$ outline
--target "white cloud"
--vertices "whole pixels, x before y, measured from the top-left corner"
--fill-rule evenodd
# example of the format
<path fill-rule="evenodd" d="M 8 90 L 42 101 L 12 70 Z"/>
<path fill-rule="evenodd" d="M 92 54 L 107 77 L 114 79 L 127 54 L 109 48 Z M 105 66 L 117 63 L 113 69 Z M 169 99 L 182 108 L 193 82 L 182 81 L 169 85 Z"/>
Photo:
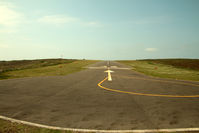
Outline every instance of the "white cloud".
<path fill-rule="evenodd" d="M 146 48 L 145 51 L 150 52 L 154 52 L 158 50 L 157 48 Z"/>
<path fill-rule="evenodd" d="M 6 33 L 8 34 L 17 32 L 18 28 L 19 25 L 23 22 L 24 22 L 25 18 L 24 20 L 24 15 L 20 12 L 16 11 L 16 5 L 15 7 L 12 3 L 6 2 L 0 2 L 0 27 L 1 27 L 0 29 L 0 33 Z"/>
<path fill-rule="evenodd" d="M 1 50 L 2 49 L 6 48 L 10 48 L 10 46 L 9 45 L 1 44 L 0 45 Z"/>
<path fill-rule="evenodd" d="M 96 21 L 85 21 L 78 18 L 64 15 L 56 14 L 58 15 L 50 15 L 44 16 L 38 19 L 37 22 L 48 24 L 60 25 L 63 24 L 70 23 L 74 23 L 82 26 L 97 27 L 102 27 L 102 24 Z"/>
<path fill-rule="evenodd" d="M 21 36 L 19 39 L 26 41 L 31 41 L 32 39 L 28 37 L 24 36 Z"/>
<path fill-rule="evenodd" d="M 100 23 L 95 21 L 91 21 L 89 22 L 85 22 L 83 23 L 87 26 L 96 27 L 100 27 L 104 26 Z"/>
<path fill-rule="evenodd" d="M 66 23 L 75 22 L 79 20 L 76 18 L 63 15 L 50 15 L 48 16 L 44 16 L 38 19 L 38 22 L 45 23 L 54 24 L 58 25 L 56 24 L 62 24 Z"/>
<path fill-rule="evenodd" d="M 15 33 L 16 31 L 16 29 L 5 27 L 7 28 L 2 28 L 0 29 L 0 33 Z"/>
<path fill-rule="evenodd" d="M 15 7 L 10 3 L 2 2 L 0 2 L 0 25 L 7 26 L 7 27 L 9 26 L 13 26 L 17 25 L 21 21 L 23 14 L 20 13 L 14 10 Z"/>
<path fill-rule="evenodd" d="M 12 33 L 17 31 L 17 27 L 21 25 L 19 24 L 26 23 L 34 22 L 36 21 L 40 23 L 49 24 L 59 25 L 69 23 L 74 23 L 83 26 L 100 27 L 103 25 L 96 21 L 85 21 L 81 19 L 72 16 L 68 16 L 64 14 L 58 14 L 46 15 L 39 18 L 35 20 L 31 20 L 29 21 L 25 18 L 24 14 L 16 10 L 17 8 L 15 5 L 9 2 L 0 2 L 0 27 L 1 25 L 0 33 Z"/>

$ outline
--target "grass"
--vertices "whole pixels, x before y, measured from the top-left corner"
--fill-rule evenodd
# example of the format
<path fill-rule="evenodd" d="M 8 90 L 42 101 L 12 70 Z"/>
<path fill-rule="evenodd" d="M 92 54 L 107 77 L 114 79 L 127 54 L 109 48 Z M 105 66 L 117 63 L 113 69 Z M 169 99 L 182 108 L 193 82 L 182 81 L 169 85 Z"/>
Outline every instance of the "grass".
<path fill-rule="evenodd" d="M 73 133 L 70 131 L 54 130 L 50 129 L 35 127 L 30 126 L 22 124 L 12 122 L 4 120 L 0 120 L 0 133 Z"/>
<path fill-rule="evenodd" d="M 157 60 L 152 59 L 148 60 L 150 59 L 146 60 L 142 60 L 144 61 L 147 61 L 155 63 L 159 63 L 167 65 L 169 65 L 179 68 L 184 68 L 194 70 L 199 70 L 199 59 L 155 59 Z"/>
<path fill-rule="evenodd" d="M 43 128 L 35 127 L 22 124 L 14 122 L 12 122 L 5 120 L 1 120 L 0 118 L 0 133 L 81 133 L 81 132 L 66 131 L 62 130 L 55 130 Z M 199 131 L 193 131 L 191 132 L 166 132 L 169 133 L 198 133 Z M 158 132 L 161 133 L 166 133 L 164 132 Z M 87 132 L 82 132 L 82 133 L 86 133 Z"/>
<path fill-rule="evenodd" d="M 96 62 L 98 61 L 90 60 L 58 60 L 60 61 L 54 60 L 56 62 L 53 62 L 53 60 L 50 60 L 50 62 L 44 64 L 42 62 L 48 62 L 46 61 L 40 60 L 41 62 L 40 63 L 33 61 L 33 63 L 29 63 L 29 61 L 27 64 L 22 61 L 23 63 L 18 63 L 14 68 L 13 70 L 13 67 L 6 67 L 3 72 L 0 73 L 0 79 L 4 79 L 19 78 L 27 77 L 46 76 L 54 76 L 65 75 L 85 69 L 83 67 Z M 23 68 L 21 64 L 25 64 L 24 65 Z M 13 65 L 9 65 L 7 66 L 11 66 Z"/>
<path fill-rule="evenodd" d="M 164 78 L 179 79 L 184 80 L 188 80 L 199 81 L 199 60 L 197 59 L 160 59 L 156 60 L 139 60 L 123 61 L 118 61 L 127 65 L 132 66 L 134 70 L 145 74 L 147 75 Z"/>
<path fill-rule="evenodd" d="M 37 68 L 41 67 L 50 66 L 66 63 L 71 63 L 76 60 L 72 59 L 39 59 L 37 60 L 22 60 L 6 61 L 0 61 L 0 72 L 4 72 L 8 71 L 19 70 L 31 68 Z"/>

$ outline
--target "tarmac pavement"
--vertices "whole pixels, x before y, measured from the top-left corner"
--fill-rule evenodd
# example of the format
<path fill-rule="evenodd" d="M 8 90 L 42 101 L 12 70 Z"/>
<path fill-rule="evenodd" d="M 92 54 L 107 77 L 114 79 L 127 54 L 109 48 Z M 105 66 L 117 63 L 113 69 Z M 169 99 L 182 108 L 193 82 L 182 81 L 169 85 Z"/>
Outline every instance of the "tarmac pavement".
<path fill-rule="evenodd" d="M 132 70 L 128 66 L 115 62 L 111 62 L 103 61 L 89 66 L 88 69 L 64 76 L 40 77 L 0 80 L 0 115 L 21 120 L 47 125 L 71 128 L 94 129 L 126 129 L 160 129 L 164 128 L 168 129 L 177 128 L 188 128 L 199 127 L 199 97 L 172 97 L 152 96 L 136 95 L 110 91 L 104 89 L 99 87 L 97 84 L 107 77 L 107 73 L 103 72 L 107 70 L 107 65 L 109 65 L 111 70 L 115 73 L 111 73 L 112 77 L 112 81 L 104 81 L 101 85 L 105 87 L 117 90 L 146 94 L 175 95 L 182 96 L 199 95 L 199 82 L 183 81 L 179 81 L 167 79 L 155 78 L 143 75 Z"/>

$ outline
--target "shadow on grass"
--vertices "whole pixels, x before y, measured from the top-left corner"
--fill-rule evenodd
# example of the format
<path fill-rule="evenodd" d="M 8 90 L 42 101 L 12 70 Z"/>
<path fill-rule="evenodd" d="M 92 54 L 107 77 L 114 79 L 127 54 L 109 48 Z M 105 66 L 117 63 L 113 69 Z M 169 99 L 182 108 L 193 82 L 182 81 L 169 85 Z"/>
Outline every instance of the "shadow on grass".
<path fill-rule="evenodd" d="M 0 80 L 7 79 L 11 76 L 9 76 L 3 73 L 0 73 Z"/>

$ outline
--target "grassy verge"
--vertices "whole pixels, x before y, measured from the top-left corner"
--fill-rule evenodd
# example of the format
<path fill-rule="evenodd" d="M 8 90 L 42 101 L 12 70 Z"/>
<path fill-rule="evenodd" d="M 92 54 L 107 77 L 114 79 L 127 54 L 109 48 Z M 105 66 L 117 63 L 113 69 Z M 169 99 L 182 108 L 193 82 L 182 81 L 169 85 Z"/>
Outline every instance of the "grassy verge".
<path fill-rule="evenodd" d="M 0 120 L 0 133 L 72 133 L 71 131 L 67 131 L 55 130 L 43 128 L 34 127 L 25 125 L 23 124 L 15 123 L 4 120 Z"/>
<path fill-rule="evenodd" d="M 22 60 L 6 61 L 0 61 L 0 72 L 4 72 L 8 71 L 19 70 L 33 68 L 37 68 L 41 67 L 50 66 L 66 63 L 71 63 L 76 60 L 72 59 L 38 59 L 36 60 Z"/>
<path fill-rule="evenodd" d="M 179 59 L 163 59 L 161 60 L 147 60 L 123 61 L 119 61 L 117 62 L 123 63 L 127 65 L 132 66 L 134 70 L 145 74 L 147 75 L 164 78 L 168 78 L 186 80 L 190 80 L 199 81 L 199 68 L 195 66 L 199 66 L 199 60 Z M 189 65 L 185 63 L 189 62 Z"/>
<path fill-rule="evenodd" d="M 71 131 L 55 130 L 50 129 L 35 127 L 26 125 L 13 122 L 12 122 L 5 120 L 1 120 L 0 118 L 0 133 L 87 133 L 85 132 L 75 132 Z M 166 132 L 169 133 L 198 133 L 198 131 L 194 131 L 196 132 L 192 131 L 191 132 L 185 131 L 187 132 Z M 158 132 L 161 133 L 167 133 L 165 132 Z M 92 133 L 91 131 L 90 133 Z"/>
<path fill-rule="evenodd" d="M 5 71 L 0 73 L 0 79 L 4 79 L 19 78 L 27 77 L 44 76 L 54 76 L 65 75 L 85 69 L 82 67 L 84 67 L 90 64 L 97 62 L 98 61 L 88 60 L 71 60 L 69 61 L 64 62 L 57 64 L 51 65 L 47 65 L 43 66 L 38 64 L 39 65 L 35 65 L 33 62 L 33 65 L 29 65 L 29 67 L 20 69 L 10 70 Z"/>

